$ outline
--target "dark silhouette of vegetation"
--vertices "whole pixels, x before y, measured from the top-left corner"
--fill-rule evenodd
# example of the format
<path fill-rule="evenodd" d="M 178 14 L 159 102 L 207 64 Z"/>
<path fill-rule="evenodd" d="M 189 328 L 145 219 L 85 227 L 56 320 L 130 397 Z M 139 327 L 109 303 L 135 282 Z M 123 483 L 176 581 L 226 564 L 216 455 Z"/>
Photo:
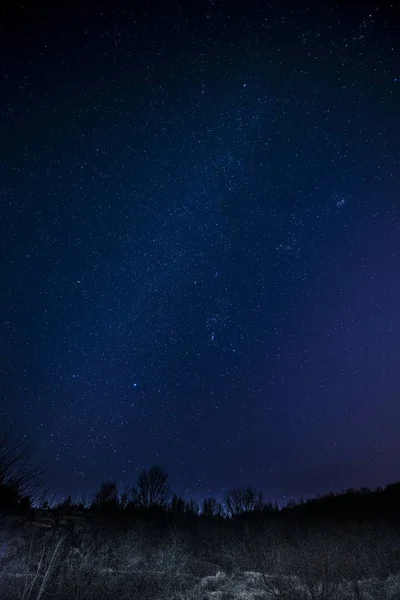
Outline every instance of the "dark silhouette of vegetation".
<path fill-rule="evenodd" d="M 226 515 L 232 518 L 236 518 L 254 516 L 271 513 L 278 510 L 278 505 L 264 500 L 263 492 L 260 490 L 256 490 L 250 487 L 245 488 L 236 488 L 228 491 L 225 495 L 223 504 Z"/>
<path fill-rule="evenodd" d="M 160 507 L 165 508 L 169 502 L 172 494 L 170 485 L 168 481 L 168 475 L 162 467 L 158 466 L 154 466 L 148 469 L 142 469 L 138 475 L 137 486 L 133 491 L 133 502 L 139 506 L 147 508 Z"/>
<path fill-rule="evenodd" d="M 214 498 L 208 497 L 203 500 L 202 511 L 202 516 L 212 519 L 217 517 L 222 518 L 224 515 L 224 509 L 223 505 Z"/>
<path fill-rule="evenodd" d="M 115 512 L 119 509 L 120 505 L 120 501 L 116 482 L 111 481 L 101 483 L 100 489 L 95 493 L 91 507 L 92 511 L 111 512 Z"/>
<path fill-rule="evenodd" d="M 0 433 L 0 510 L 4 511 L 19 508 L 23 510 L 29 509 L 33 501 L 37 501 L 43 487 L 42 478 L 44 471 L 34 459 L 34 448 L 32 443 L 23 436 L 19 435 L 13 426 L 2 426 Z"/>
<path fill-rule="evenodd" d="M 225 494 L 224 504 L 227 514 L 231 517 L 238 517 L 244 514 L 256 511 L 261 511 L 264 505 L 263 494 L 261 491 L 256 491 L 249 487 L 247 488 L 238 488 L 230 490 Z"/>
<path fill-rule="evenodd" d="M 251 599 L 340 600 L 394 599 L 400 597 L 400 481 L 372 491 L 366 488 L 319 496 L 308 500 L 293 501 L 284 507 L 265 500 L 262 491 L 250 487 L 229 489 L 222 502 L 207 496 L 200 505 L 193 499 L 187 500 L 172 492 L 167 472 L 159 465 L 140 470 L 135 486 L 120 492 L 115 481 L 102 482 L 89 503 L 66 498 L 54 506 L 46 499 L 38 509 L 28 491 L 35 492 L 37 469 L 32 470 L 29 450 L 17 437 L 5 437 L 0 452 L 0 510 L 3 514 L 3 523 L 0 529 L 0 587 L 3 599 L 20 598 L 25 600 L 81 598 L 87 600 L 115 598 L 130 599 L 211 600 L 213 592 L 219 591 L 221 598 L 234 600 L 245 587 Z M 25 573 L 22 579 L 15 573 Z"/>

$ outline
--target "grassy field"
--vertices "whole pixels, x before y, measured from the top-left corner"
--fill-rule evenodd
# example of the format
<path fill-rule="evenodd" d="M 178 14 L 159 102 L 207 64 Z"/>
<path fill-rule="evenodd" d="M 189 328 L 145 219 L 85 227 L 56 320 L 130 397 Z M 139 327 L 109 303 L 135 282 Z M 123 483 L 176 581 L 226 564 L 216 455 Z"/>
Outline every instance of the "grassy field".
<path fill-rule="evenodd" d="M 236 531 L 232 528 L 218 531 L 216 525 L 190 532 L 174 527 L 161 531 L 138 524 L 130 528 L 116 527 L 102 528 L 93 524 L 71 531 L 63 525 L 57 529 L 4 520 L 0 532 L 0 596 L 2 600 L 37 600 L 51 598 L 56 600 L 272 600 L 400 600 L 400 566 L 397 562 L 399 542 L 391 532 L 367 527 L 340 531 L 315 529 L 309 534 L 288 536 L 275 527 Z"/>

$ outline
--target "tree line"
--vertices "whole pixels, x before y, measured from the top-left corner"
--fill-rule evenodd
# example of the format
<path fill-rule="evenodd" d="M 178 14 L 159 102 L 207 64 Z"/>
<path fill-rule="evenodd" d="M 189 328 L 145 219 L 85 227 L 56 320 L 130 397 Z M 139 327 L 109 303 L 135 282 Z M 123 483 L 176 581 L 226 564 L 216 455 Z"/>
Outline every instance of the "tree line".
<path fill-rule="evenodd" d="M 299 519 L 310 517 L 333 518 L 345 520 L 349 518 L 368 519 L 374 516 L 379 519 L 397 521 L 400 515 L 400 482 L 389 484 L 385 487 L 372 490 L 368 488 L 348 489 L 340 493 L 330 493 L 306 500 L 292 501 L 283 507 L 266 500 L 262 491 L 249 486 L 233 488 L 225 492 L 222 502 L 208 496 L 200 503 L 192 499 L 186 500 L 176 494 L 172 490 L 168 474 L 162 466 L 156 465 L 140 470 L 135 485 L 120 492 L 115 481 L 103 481 L 89 502 L 79 502 L 69 497 L 55 505 L 47 500 L 44 484 L 44 471 L 34 460 L 33 446 L 26 438 L 18 436 L 13 428 L 7 428 L 0 436 L 0 511 L 28 510 L 34 508 L 66 510 L 77 509 L 90 511 L 94 514 L 121 515 L 149 515 L 155 517 L 167 516 L 175 520 L 185 520 L 200 517 L 212 519 L 261 519 L 278 515 L 282 517 L 289 515 Z"/>

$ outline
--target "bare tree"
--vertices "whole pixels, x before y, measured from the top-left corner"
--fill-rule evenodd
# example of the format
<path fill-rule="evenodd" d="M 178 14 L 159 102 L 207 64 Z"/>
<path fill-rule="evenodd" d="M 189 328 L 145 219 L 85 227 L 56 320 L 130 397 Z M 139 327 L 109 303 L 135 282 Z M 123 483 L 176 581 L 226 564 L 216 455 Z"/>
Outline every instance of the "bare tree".
<path fill-rule="evenodd" d="M 171 498 L 171 489 L 168 480 L 168 474 L 161 466 L 154 466 L 148 469 L 144 468 L 140 472 L 137 479 L 137 489 L 132 490 L 135 503 L 143 507 L 166 506 L 169 502 Z"/>
<path fill-rule="evenodd" d="M 309 598 L 312 600 L 335 600 L 338 596 L 338 589 L 343 576 L 342 559 L 339 546 L 336 541 L 334 533 L 327 530 L 317 529 L 309 533 L 302 540 L 298 540 L 295 546 L 295 560 L 292 567 L 292 571 L 297 575 L 302 588 L 306 590 Z"/>
<path fill-rule="evenodd" d="M 43 489 L 43 485 L 42 476 L 44 471 L 37 463 L 34 458 L 34 445 L 24 436 L 19 435 L 13 426 L 2 426 L 0 433 L 0 492 L 3 499 L 7 503 L 6 498 L 10 500 L 12 495 L 14 502 L 20 502 L 24 497 L 36 501 Z"/>
<path fill-rule="evenodd" d="M 118 496 L 117 483 L 113 481 L 108 482 L 102 482 L 99 491 L 96 492 L 94 496 L 93 503 L 95 505 L 104 507 L 105 506 L 116 505 L 118 501 Z"/>
<path fill-rule="evenodd" d="M 199 516 L 200 508 L 197 501 L 195 499 L 191 498 L 189 500 L 185 502 L 185 510 L 187 515 Z"/>
<path fill-rule="evenodd" d="M 262 581 L 264 587 L 270 596 L 277 599 L 290 598 L 294 600 L 299 597 L 296 593 L 296 588 L 299 588 L 297 578 L 293 577 L 290 570 L 292 550 L 289 545 L 279 541 L 275 541 L 271 544 L 260 538 L 256 540 L 256 545 L 252 547 L 252 552 L 255 553 L 255 562 L 257 570 L 261 573 Z"/>
<path fill-rule="evenodd" d="M 261 510 L 265 505 L 262 491 L 257 491 L 250 487 L 246 488 L 238 488 L 227 491 L 224 500 L 224 506 L 229 516 L 236 517 L 244 514 L 250 512 Z"/>
<path fill-rule="evenodd" d="M 206 517 L 211 518 L 218 516 L 222 516 L 223 512 L 223 508 L 220 502 L 217 502 L 216 498 L 208 497 L 203 500 L 202 510 L 201 514 Z"/>

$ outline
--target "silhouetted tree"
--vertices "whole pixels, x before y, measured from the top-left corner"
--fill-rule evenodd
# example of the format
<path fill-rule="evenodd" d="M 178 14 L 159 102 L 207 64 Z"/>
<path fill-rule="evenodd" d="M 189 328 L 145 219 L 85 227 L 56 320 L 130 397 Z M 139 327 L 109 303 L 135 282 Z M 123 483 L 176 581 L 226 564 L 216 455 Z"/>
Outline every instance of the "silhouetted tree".
<path fill-rule="evenodd" d="M 41 490 L 43 484 L 41 478 L 43 471 L 34 460 L 34 447 L 25 437 L 19 436 L 13 427 L 9 426 L 7 428 L 3 427 L 0 433 L 0 508 L 12 508 L 18 506 L 26 508 L 30 506 L 32 500 L 36 500 Z"/>
<path fill-rule="evenodd" d="M 173 519 L 176 520 L 183 520 L 183 519 L 185 515 L 185 503 L 184 499 L 179 497 L 175 494 L 173 494 L 171 502 L 170 511 Z"/>
<path fill-rule="evenodd" d="M 71 495 L 68 496 L 58 503 L 56 504 L 55 509 L 69 509 L 74 506 L 72 505 L 74 504 L 72 498 Z"/>
<path fill-rule="evenodd" d="M 166 507 L 171 499 L 171 489 L 168 480 L 168 474 L 161 466 L 154 466 L 148 469 L 144 468 L 140 472 L 137 479 L 137 487 L 133 491 L 133 498 L 136 505 L 149 508 L 157 506 L 160 507 Z"/>
<path fill-rule="evenodd" d="M 227 491 L 224 498 L 224 506 L 228 515 L 232 517 L 237 517 L 246 513 L 263 510 L 264 505 L 263 494 L 261 491 L 257 491 L 250 487 L 246 488 L 238 488 Z"/>
<path fill-rule="evenodd" d="M 118 494 L 117 485 L 115 481 L 110 481 L 108 482 L 102 482 L 100 488 L 94 495 L 92 507 L 109 510 L 114 509 L 118 507 Z"/>
<path fill-rule="evenodd" d="M 190 497 L 189 501 L 185 501 L 185 512 L 187 516 L 194 517 L 198 517 L 200 510 L 199 506 L 197 502 L 197 501 Z"/>
<path fill-rule="evenodd" d="M 211 518 L 218 516 L 223 516 L 223 508 L 221 504 L 215 498 L 209 497 L 203 500 L 202 510 L 201 514 L 206 517 Z"/>

